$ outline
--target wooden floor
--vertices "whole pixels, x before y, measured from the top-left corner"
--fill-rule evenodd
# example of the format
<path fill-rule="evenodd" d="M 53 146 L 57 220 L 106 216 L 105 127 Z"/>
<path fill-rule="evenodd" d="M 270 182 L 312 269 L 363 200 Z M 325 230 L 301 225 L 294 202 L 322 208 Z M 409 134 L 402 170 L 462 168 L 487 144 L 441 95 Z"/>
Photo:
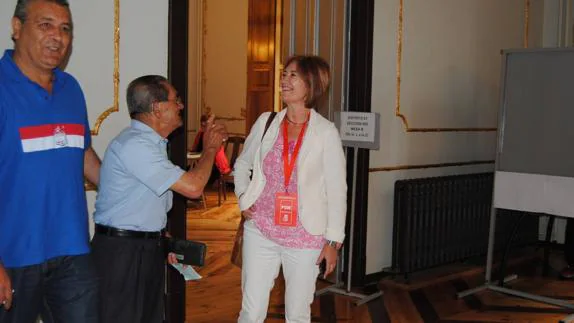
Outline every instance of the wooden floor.
<path fill-rule="evenodd" d="M 481 285 L 483 281 L 482 266 L 453 265 L 414 276 L 409 284 L 391 278 L 383 279 L 379 285 L 384 292 L 384 296 L 364 305 L 355 306 L 351 298 L 330 294 L 317 297 L 312 306 L 312 322 L 394 322 L 400 323 L 433 322 L 557 322 L 569 314 L 567 310 L 490 291 L 483 291 L 460 300 L 455 297 L 456 292 Z M 206 242 L 208 246 L 206 265 L 198 270 L 204 279 L 187 283 L 186 296 L 186 322 L 236 322 L 241 303 L 240 280 L 240 270 L 232 265 L 229 260 L 236 228 L 239 221 L 239 212 L 235 198 L 231 195 L 221 206 L 217 206 L 217 192 L 207 192 L 207 210 L 199 203 L 191 203 L 188 212 L 188 238 Z M 512 271 L 520 274 L 518 279 L 507 285 L 513 289 L 561 299 L 574 304 L 574 281 L 561 281 L 554 277 L 544 278 L 540 275 L 540 258 L 534 253 L 516 258 L 511 267 Z M 266 322 L 284 322 L 283 282 L 281 276 L 273 289 Z M 561 255 L 553 255 L 553 267 L 561 267 Z M 327 285 L 323 282 L 318 282 L 318 289 Z"/>

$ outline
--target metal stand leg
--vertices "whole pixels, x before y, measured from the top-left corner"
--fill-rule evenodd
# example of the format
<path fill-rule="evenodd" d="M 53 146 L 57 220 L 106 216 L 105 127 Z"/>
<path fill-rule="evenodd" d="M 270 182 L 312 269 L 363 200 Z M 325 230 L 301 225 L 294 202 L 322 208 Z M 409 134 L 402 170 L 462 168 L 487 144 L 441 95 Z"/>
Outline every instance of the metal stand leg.
<path fill-rule="evenodd" d="M 341 276 L 342 260 L 343 256 L 340 256 L 338 262 L 335 275 L 336 275 L 335 284 L 326 287 L 316 291 L 314 296 L 320 296 L 325 294 L 330 293 L 356 298 L 359 299 L 353 303 L 357 306 L 362 305 L 381 296 L 382 296 L 383 292 L 381 291 L 368 295 L 352 292 L 350 290 L 350 284 L 344 284 L 341 280 Z"/>
<path fill-rule="evenodd" d="M 336 270 L 336 281 L 334 285 L 327 287 L 316 292 L 315 295 L 318 296 L 330 292 L 359 299 L 354 303 L 358 306 L 364 304 L 381 296 L 382 296 L 383 292 L 379 291 L 370 295 L 366 295 L 358 293 L 351 292 L 352 283 L 351 285 L 352 274 L 351 265 L 353 257 L 354 229 L 355 207 L 355 202 L 356 186 L 355 182 L 357 170 L 357 157 L 358 149 L 356 146 L 354 149 L 353 178 L 351 204 L 349 247 L 348 248 L 349 252 L 348 263 L 346 264 L 347 274 L 346 289 L 344 285 L 340 280 L 342 260 L 343 257 L 339 257 Z M 345 251 L 346 247 L 342 250 Z"/>
<path fill-rule="evenodd" d="M 522 221 L 526 214 L 522 213 L 519 218 L 514 225 L 512 232 L 506 244 L 504 252 L 500 263 L 498 276 L 502 279 L 499 281 L 499 287 L 503 287 L 505 282 L 504 280 L 506 267 L 508 257 L 514 240 L 516 236 L 519 231 L 520 225 Z"/>
<path fill-rule="evenodd" d="M 574 305 L 562 300 L 552 298 L 528 293 L 515 290 L 503 287 L 497 286 L 497 282 L 491 282 L 493 259 L 495 234 L 496 216 L 496 210 L 493 205 L 491 212 L 489 235 L 489 239 L 487 259 L 485 281 L 484 285 L 458 293 L 457 296 L 461 298 L 486 289 L 509 295 L 515 296 L 534 301 L 548 304 L 568 309 L 574 310 Z M 568 322 L 574 319 L 574 315 L 571 315 L 560 321 L 563 322 Z M 517 276 L 511 277 L 504 279 L 505 283 L 510 278 L 515 279 Z"/>
<path fill-rule="evenodd" d="M 549 271 L 550 265 L 549 267 L 550 247 L 550 243 L 551 241 L 553 228 L 555 220 L 555 216 L 553 215 L 548 214 L 549 218 L 548 220 L 546 233 L 545 240 L 544 255 L 543 276 L 546 276 L 545 277 L 549 275 Z"/>
<path fill-rule="evenodd" d="M 470 295 L 489 288 L 488 287 L 488 286 L 489 285 L 485 284 L 462 292 L 457 293 L 457 298 L 463 298 Z M 518 278 L 518 276 L 516 275 L 509 275 L 503 280 L 503 284 L 509 282 Z M 491 284 L 498 285 L 499 285 L 499 281 L 495 281 Z"/>
<path fill-rule="evenodd" d="M 488 289 L 502 293 L 527 299 L 539 302 L 561 307 L 574 310 L 574 304 L 571 304 L 565 301 L 548 297 L 536 295 L 507 288 L 501 287 L 494 285 L 489 285 Z"/>

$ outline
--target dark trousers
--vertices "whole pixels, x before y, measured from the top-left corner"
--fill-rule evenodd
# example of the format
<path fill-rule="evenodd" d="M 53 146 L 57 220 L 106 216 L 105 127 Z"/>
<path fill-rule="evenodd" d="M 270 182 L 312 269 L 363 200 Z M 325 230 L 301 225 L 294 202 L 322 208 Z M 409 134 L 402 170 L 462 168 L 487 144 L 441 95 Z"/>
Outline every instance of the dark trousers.
<path fill-rule="evenodd" d="M 165 258 L 162 240 L 120 237 L 110 237 L 96 233 L 92 242 L 92 250 L 100 280 L 100 315 L 101 323 L 157 323 L 163 322 L 164 314 L 164 284 Z"/>
<path fill-rule="evenodd" d="M 14 290 L 12 307 L 8 312 L 0 306 L 0 323 L 35 323 L 41 312 L 42 320 L 46 323 L 58 322 L 71 323 L 83 322 L 90 323 L 98 323 L 98 308 L 97 304 L 98 284 L 96 272 L 90 255 L 82 255 L 78 256 L 68 256 L 53 258 L 41 264 L 16 268 L 6 268 Z"/>
<path fill-rule="evenodd" d="M 566 227 L 564 248 L 565 258 L 566 261 L 569 266 L 574 266 L 574 219 L 570 218 L 568 218 Z"/>

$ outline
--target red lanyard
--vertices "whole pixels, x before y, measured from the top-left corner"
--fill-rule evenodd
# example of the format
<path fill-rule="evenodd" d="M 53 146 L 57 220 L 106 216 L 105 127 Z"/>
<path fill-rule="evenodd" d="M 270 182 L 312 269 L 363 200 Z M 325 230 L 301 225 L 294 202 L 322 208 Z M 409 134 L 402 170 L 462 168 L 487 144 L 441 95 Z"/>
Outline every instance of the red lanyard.
<path fill-rule="evenodd" d="M 285 190 L 287 193 L 287 190 L 292 172 L 295 166 L 298 154 L 301 147 L 304 135 L 309 120 L 309 116 L 299 133 L 295 148 L 291 157 L 291 159 L 289 162 L 289 153 L 288 130 L 288 126 L 286 120 L 284 120 L 283 125 L 283 153 L 284 175 Z"/>

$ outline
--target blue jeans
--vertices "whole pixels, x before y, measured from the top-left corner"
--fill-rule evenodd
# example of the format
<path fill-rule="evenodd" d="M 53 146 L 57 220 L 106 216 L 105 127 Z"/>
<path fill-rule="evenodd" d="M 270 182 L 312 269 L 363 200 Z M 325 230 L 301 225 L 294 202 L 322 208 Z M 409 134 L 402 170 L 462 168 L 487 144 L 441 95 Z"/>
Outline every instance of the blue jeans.
<path fill-rule="evenodd" d="M 12 308 L 7 311 L 0 307 L 0 323 L 34 323 L 40 314 L 44 323 L 60 322 L 67 323 L 98 323 L 98 279 L 90 254 L 75 256 L 64 256 L 51 259 L 41 264 L 16 268 L 7 268 L 14 291 Z"/>

